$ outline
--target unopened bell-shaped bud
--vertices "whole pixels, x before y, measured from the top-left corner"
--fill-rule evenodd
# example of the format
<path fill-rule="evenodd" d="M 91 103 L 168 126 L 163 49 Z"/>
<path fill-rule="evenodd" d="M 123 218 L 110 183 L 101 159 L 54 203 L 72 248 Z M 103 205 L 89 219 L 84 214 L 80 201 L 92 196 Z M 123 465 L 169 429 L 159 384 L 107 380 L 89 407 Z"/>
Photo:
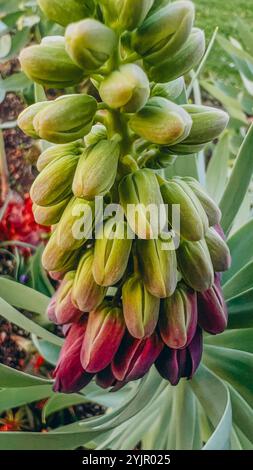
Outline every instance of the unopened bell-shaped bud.
<path fill-rule="evenodd" d="M 69 271 L 76 269 L 78 262 L 79 254 L 79 250 L 71 251 L 63 250 L 57 245 L 56 240 L 56 236 L 55 232 L 53 232 L 44 250 L 42 257 L 42 264 L 44 269 L 52 273 L 61 273 L 61 275 Z"/>
<path fill-rule="evenodd" d="M 189 114 L 180 106 L 164 98 L 158 97 L 152 97 L 143 108 L 130 119 L 129 124 L 131 128 L 136 134 L 153 143 L 161 145 L 173 145 L 186 139 L 190 132 L 192 124 L 192 120 Z"/>
<path fill-rule="evenodd" d="M 154 296 L 147 290 L 140 274 L 136 273 L 130 276 L 123 285 L 122 295 L 123 303 L 123 312 L 127 328 L 130 334 L 135 338 L 142 338 L 149 337 L 154 331 L 156 327 L 159 315 L 160 299 Z"/>
<path fill-rule="evenodd" d="M 143 377 L 146 374 L 157 359 L 163 348 L 163 343 L 157 333 L 155 331 L 150 337 L 142 339 L 138 339 L 131 337 L 128 332 L 125 335 L 118 351 L 112 363 L 112 372 L 117 380 L 127 382 L 132 380 L 136 380 Z"/>
<path fill-rule="evenodd" d="M 56 99 L 50 106 L 50 108 L 43 110 L 36 115 L 33 122 L 37 134 L 43 139 L 56 144 L 62 144 L 74 141 L 83 137 L 90 132 L 97 107 L 97 101 L 91 96 L 83 94 L 75 94 L 73 95 L 66 95 Z"/>
<path fill-rule="evenodd" d="M 39 138 L 38 134 L 37 133 L 34 128 L 33 121 L 38 112 L 46 108 L 49 108 L 51 102 L 47 101 L 42 101 L 44 102 L 39 102 L 32 105 L 22 111 L 18 117 L 17 123 L 21 130 L 27 135 L 33 138 Z"/>
<path fill-rule="evenodd" d="M 112 56 L 117 45 L 117 40 L 115 32 L 97 20 L 91 19 L 84 19 L 84 20 L 71 24 L 67 27 L 65 35 L 66 45 L 66 50 L 73 61 L 80 67 L 84 69 L 86 73 L 91 73 L 100 69 Z"/>
<path fill-rule="evenodd" d="M 148 239 L 155 237 L 163 230 L 167 220 L 166 213 L 161 194 L 159 185 L 156 176 L 153 171 L 146 169 L 142 169 L 130 174 L 123 178 L 119 186 L 120 202 L 125 212 L 126 217 L 133 232 L 137 234 L 139 238 Z"/>
<path fill-rule="evenodd" d="M 145 286 L 152 295 L 159 298 L 165 298 L 171 296 L 175 290 L 177 283 L 177 261 L 173 241 L 166 244 L 162 239 L 158 238 L 157 239 L 145 240 L 137 240 L 137 250 L 139 267 Z"/>
<path fill-rule="evenodd" d="M 214 284 L 211 288 L 204 292 L 198 294 L 198 322 L 201 327 L 206 331 L 211 334 L 217 334 L 221 333 L 226 329 L 228 318 L 228 313 L 225 301 L 223 295 L 219 277 L 220 276 L 216 275 Z"/>
<path fill-rule="evenodd" d="M 160 187 L 164 202 L 168 208 L 168 215 L 169 223 L 175 231 L 177 229 L 173 225 L 173 206 L 179 205 L 180 215 L 180 233 L 183 239 L 191 241 L 197 241 L 203 238 L 208 228 L 208 219 L 204 209 L 196 196 L 188 184 L 181 179 L 175 179 L 167 180 L 161 180 Z"/>
<path fill-rule="evenodd" d="M 96 283 L 92 273 L 92 267 L 94 258 L 94 254 L 93 249 L 88 249 L 84 254 L 81 259 L 78 265 L 76 273 L 72 290 L 72 300 L 73 304 L 77 306 L 81 310 L 85 312 L 89 312 L 99 306 L 102 302 L 104 298 L 106 291 L 103 287 L 100 286 Z"/>
<path fill-rule="evenodd" d="M 132 239 L 128 238 L 127 223 L 123 221 L 117 221 L 110 219 L 101 227 L 101 231 L 97 236 L 95 244 L 93 268 L 93 273 L 95 281 L 101 286 L 113 286 L 122 278 L 126 270 L 132 245 Z"/>
<path fill-rule="evenodd" d="M 40 206 L 52 206 L 61 202 L 71 195 L 71 188 L 72 182 L 78 162 L 79 156 L 67 155 L 50 163 L 49 165 L 44 168 L 34 181 L 30 191 L 31 197 L 33 202 Z"/>
<path fill-rule="evenodd" d="M 192 340 L 196 332 L 198 316 L 197 303 L 197 293 L 190 289 L 183 284 L 179 284 L 179 285 L 172 296 L 162 301 L 160 317 L 159 318 L 159 329 L 162 339 L 167 346 L 173 349 L 181 349 L 187 346 Z"/>
<path fill-rule="evenodd" d="M 147 62 L 155 64 L 167 57 L 171 56 L 179 49 L 180 49 L 187 40 L 193 27 L 194 15 L 195 12 L 193 3 L 186 1 L 179 1 L 167 5 L 149 16 L 139 28 L 133 33 L 132 42 L 132 46 Z"/>
<path fill-rule="evenodd" d="M 180 96 L 184 89 L 185 84 L 184 79 L 183 77 L 179 77 L 179 78 L 173 81 L 166 83 L 158 83 L 153 86 L 152 91 L 152 97 L 157 96 L 165 98 L 171 101 L 175 100 Z"/>
<path fill-rule="evenodd" d="M 211 107 L 194 105 L 183 105 L 183 107 L 191 116 L 193 124 L 190 132 L 189 136 L 185 139 L 184 144 L 198 145 L 199 144 L 205 144 L 213 140 L 219 136 L 225 129 L 229 121 L 229 117 L 227 113 L 220 109 L 215 108 Z"/>
<path fill-rule="evenodd" d="M 194 28 L 185 44 L 176 52 L 163 61 L 157 63 L 152 66 L 148 67 L 148 75 L 151 81 L 159 82 L 163 82 L 162 83 L 174 80 L 184 75 L 194 68 L 200 61 L 204 54 L 205 50 L 205 36 L 202 30 Z"/>
<path fill-rule="evenodd" d="M 220 223 L 221 218 L 221 212 L 218 206 L 208 194 L 204 188 L 202 186 L 196 179 L 189 177 L 182 178 L 190 187 L 197 197 L 205 211 L 208 218 L 209 223 L 210 227 Z"/>
<path fill-rule="evenodd" d="M 196 371 L 200 363 L 202 357 L 203 345 L 202 332 L 201 328 L 197 328 L 195 335 L 190 344 L 186 348 L 182 349 L 171 349 L 167 347 L 164 348 L 156 362 L 156 367 L 159 373 L 163 378 L 167 380 L 174 386 L 178 384 L 181 378 L 192 378 Z"/>
<path fill-rule="evenodd" d="M 37 223 L 41 225 L 48 226 L 54 225 L 58 223 L 65 209 L 69 202 L 69 197 L 67 197 L 67 198 L 55 205 L 46 207 L 40 206 L 36 205 L 38 204 L 33 204 L 33 212 L 34 218 Z"/>
<path fill-rule="evenodd" d="M 58 360 L 54 374 L 55 382 L 53 388 L 55 392 L 68 393 L 77 393 L 89 383 L 93 379 L 93 374 L 86 373 L 81 365 L 80 354 L 86 327 L 86 320 L 76 323 L 72 324 L 68 332 Z"/>
<path fill-rule="evenodd" d="M 69 23 L 74 22 L 93 15 L 95 7 L 94 0 L 38 0 L 38 3 L 41 9 L 48 19 L 54 22 L 58 23 L 63 26 L 67 26 Z"/>
<path fill-rule="evenodd" d="M 71 299 L 72 289 L 74 281 L 75 275 L 75 271 L 69 271 L 64 277 L 58 289 L 55 294 L 55 300 L 56 298 L 55 307 L 55 311 L 56 323 L 60 325 L 78 322 L 80 318 L 83 314 L 83 312 L 76 308 Z"/>
<path fill-rule="evenodd" d="M 75 174 L 72 187 L 74 195 L 77 197 L 83 197 L 88 199 L 92 199 L 96 196 L 102 196 L 109 192 L 115 181 L 117 170 L 120 151 L 118 143 L 108 140 L 102 140 L 95 144 L 85 149 L 79 161 Z"/>
<path fill-rule="evenodd" d="M 204 239 L 196 242 L 190 242 L 184 241 L 181 245 L 177 251 L 177 257 L 179 268 L 184 280 L 188 286 L 192 287 L 196 291 L 202 292 L 210 288 L 214 281 L 214 272 L 208 248 L 206 243 Z"/>
<path fill-rule="evenodd" d="M 134 113 L 140 110 L 146 103 L 149 97 L 150 93 L 149 81 L 144 71 L 136 64 L 126 64 L 119 67 L 119 69 L 112 72 L 103 80 L 100 86 L 99 91 L 101 97 L 104 102 L 113 109 L 120 109 L 124 112 L 129 113 Z"/>
<path fill-rule="evenodd" d="M 100 0 L 99 2 L 102 7 L 103 13 L 106 20 L 112 27 L 120 31 L 128 30 L 131 31 L 141 24 L 144 20 L 154 3 L 154 0 L 138 0 L 138 2 L 135 0 Z"/>
<path fill-rule="evenodd" d="M 125 332 L 125 324 L 123 314 L 121 308 L 116 307 L 106 302 L 96 309 L 89 313 L 87 328 L 84 339 L 81 352 L 81 361 L 82 365 L 87 372 L 94 373 L 101 371 L 111 363 L 119 347 Z"/>
<path fill-rule="evenodd" d="M 54 41 L 53 40 L 47 41 L 44 39 L 40 45 L 33 45 L 26 48 L 22 51 L 19 58 L 22 69 L 29 78 L 35 82 L 49 88 L 64 88 L 72 86 L 81 82 L 84 78 L 84 71 L 77 66 L 70 58 L 65 49 L 64 38 Z"/>
<path fill-rule="evenodd" d="M 226 271 L 230 268 L 231 264 L 231 257 L 229 248 L 225 241 L 219 234 L 215 228 L 216 227 L 210 227 L 206 234 L 205 238 L 208 248 L 212 262 L 213 266 L 215 272 L 222 272 Z"/>
<path fill-rule="evenodd" d="M 76 156 L 80 156 L 84 150 L 84 146 L 80 140 L 75 142 L 67 143 L 68 144 L 54 145 L 49 147 L 41 153 L 37 161 L 37 168 L 40 173 L 47 165 L 56 160 L 69 155 L 74 157 Z"/>

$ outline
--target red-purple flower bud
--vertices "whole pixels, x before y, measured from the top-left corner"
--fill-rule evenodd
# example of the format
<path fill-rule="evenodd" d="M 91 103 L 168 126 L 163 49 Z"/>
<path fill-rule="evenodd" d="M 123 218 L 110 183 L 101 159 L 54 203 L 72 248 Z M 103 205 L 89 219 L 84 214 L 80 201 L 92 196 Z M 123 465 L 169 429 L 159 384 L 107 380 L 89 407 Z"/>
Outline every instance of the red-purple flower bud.
<path fill-rule="evenodd" d="M 180 349 L 171 349 L 167 347 L 164 348 L 156 362 L 156 367 L 160 375 L 171 383 L 171 385 L 177 385 L 181 378 L 192 378 L 197 369 L 199 365 L 201 360 L 203 347 L 202 330 L 198 328 L 194 337 L 192 341 L 187 348 L 179 350 Z"/>
<path fill-rule="evenodd" d="M 81 354 L 81 360 L 83 367 L 87 372 L 94 373 L 98 372 L 106 368 L 112 361 L 119 347 L 125 332 L 125 324 L 121 308 L 115 307 L 108 303 L 104 303 L 89 314 L 87 328 L 82 347 Z"/>
<path fill-rule="evenodd" d="M 162 304 L 159 320 L 159 327 L 161 336 L 165 344 L 169 347 L 175 349 L 181 349 L 186 347 L 192 340 L 196 332 L 198 315 L 197 308 L 197 295 L 195 291 L 182 284 L 176 290 L 172 296 L 164 300 Z"/>
<path fill-rule="evenodd" d="M 206 331 L 211 334 L 218 334 L 223 332 L 227 328 L 228 314 L 226 304 L 223 295 L 220 280 L 220 276 L 216 275 L 215 278 L 215 282 L 211 288 L 204 292 L 198 294 L 198 322 L 201 327 Z"/>
<path fill-rule="evenodd" d="M 80 353 L 86 328 L 86 322 L 80 322 L 76 324 L 73 324 L 69 330 L 62 349 L 60 355 L 56 368 L 54 372 L 55 382 L 53 388 L 55 392 L 68 393 L 74 393 L 78 392 L 90 382 L 94 375 L 85 372 L 81 364 L 80 357 Z"/>
<path fill-rule="evenodd" d="M 117 381 L 114 376 L 111 369 L 111 365 L 108 366 L 108 367 L 101 371 L 96 375 L 96 384 L 102 388 L 104 388 L 105 389 L 116 385 Z"/>
<path fill-rule="evenodd" d="M 163 348 L 163 343 L 156 332 L 148 338 L 140 340 L 132 337 L 127 333 L 124 337 L 119 349 L 112 363 L 112 373 L 118 379 L 116 380 L 127 382 L 132 380 L 136 380 L 142 377 L 147 373 L 158 357 Z"/>

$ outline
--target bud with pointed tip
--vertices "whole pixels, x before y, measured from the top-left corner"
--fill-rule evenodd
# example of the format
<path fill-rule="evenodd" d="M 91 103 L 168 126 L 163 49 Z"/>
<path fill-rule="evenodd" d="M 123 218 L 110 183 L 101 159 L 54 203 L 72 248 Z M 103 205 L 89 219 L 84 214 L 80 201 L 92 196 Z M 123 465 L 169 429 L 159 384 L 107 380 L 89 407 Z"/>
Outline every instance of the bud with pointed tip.
<path fill-rule="evenodd" d="M 40 225 L 49 226 L 56 224 L 59 222 L 64 211 L 69 202 L 69 197 L 67 197 L 67 198 L 55 205 L 47 207 L 40 206 L 34 203 L 33 206 L 33 213 L 35 221 Z"/>
<path fill-rule="evenodd" d="M 105 126 L 101 124 L 95 124 L 92 128 L 90 132 L 84 139 L 86 146 L 89 146 L 97 144 L 100 140 L 106 140 L 108 137 L 107 130 Z"/>
<path fill-rule="evenodd" d="M 193 241 L 197 241 L 203 238 L 208 228 L 208 218 L 200 202 L 188 184 L 181 179 L 174 178 L 167 181 L 165 180 L 160 180 L 160 188 L 164 203 L 168 205 L 168 216 L 170 225 L 173 226 L 173 216 L 172 205 L 180 205 L 180 235 L 186 240 Z"/>
<path fill-rule="evenodd" d="M 70 87 L 81 82 L 84 78 L 84 71 L 74 64 L 65 49 L 64 41 L 59 40 L 50 42 L 43 40 L 41 44 L 27 47 L 21 53 L 19 57 L 22 69 L 29 78 L 40 85 L 50 88 L 63 88 Z"/>
<path fill-rule="evenodd" d="M 101 371 L 111 363 L 118 349 L 125 332 L 125 325 L 122 310 L 107 303 L 103 303 L 101 306 L 89 313 L 87 328 L 84 339 L 81 352 L 81 362 L 83 367 L 87 372 L 94 373 Z"/>
<path fill-rule="evenodd" d="M 180 284 L 172 296 L 164 300 L 162 303 L 161 311 L 159 319 L 159 329 L 162 339 L 167 346 L 173 349 L 181 349 L 187 346 L 192 340 L 196 332 L 198 316 L 197 303 L 197 296 L 195 292 L 183 284 Z"/>
<path fill-rule="evenodd" d="M 132 47 L 148 62 L 154 64 L 158 63 L 166 57 L 173 55 L 177 50 L 181 48 L 188 38 L 192 29 L 193 25 L 195 11 L 194 6 L 191 2 L 185 1 L 181 1 L 170 4 L 150 15 L 138 29 L 133 33 L 132 40 Z"/>
<path fill-rule="evenodd" d="M 40 173 L 47 165 L 48 165 L 52 162 L 60 158 L 64 157 L 68 155 L 76 156 L 80 156 L 84 148 L 84 147 L 81 141 L 75 141 L 77 142 L 66 143 L 68 144 L 55 145 L 51 146 L 42 152 L 39 157 L 37 161 L 37 168 Z"/>
<path fill-rule="evenodd" d="M 34 181 L 30 191 L 31 198 L 33 202 L 40 206 L 52 206 L 61 202 L 71 195 L 71 189 L 72 181 L 78 162 L 79 156 L 67 155 L 54 161 L 44 168 Z"/>
<path fill-rule="evenodd" d="M 61 282 L 59 287 L 55 294 L 55 306 L 54 311 L 55 313 L 56 323 L 60 325 L 71 323 L 77 323 L 83 314 L 84 313 L 75 307 L 71 300 L 71 294 L 74 280 L 75 276 L 75 271 L 71 271 L 66 274 Z"/>
<path fill-rule="evenodd" d="M 21 130 L 27 135 L 31 137 L 36 139 L 40 137 L 38 135 L 34 128 L 33 121 L 38 112 L 46 108 L 49 108 L 51 102 L 45 101 L 42 102 L 39 102 L 32 105 L 27 108 L 26 108 L 19 114 L 18 118 L 17 123 Z"/>
<path fill-rule="evenodd" d="M 119 149 L 119 145 L 115 142 L 108 140 L 101 140 L 96 144 L 85 149 L 79 161 L 75 174 L 72 187 L 74 195 L 77 197 L 84 197 L 88 199 L 92 199 L 96 196 L 102 196 L 109 192 L 115 181 L 117 170 L 120 150 Z"/>
<path fill-rule="evenodd" d="M 132 338 L 127 332 L 124 337 L 119 349 L 112 363 L 112 372 L 117 380 L 127 382 L 141 378 L 146 374 L 157 359 L 163 348 L 163 343 L 156 332 L 149 337 L 142 339 L 138 339 Z"/>
<path fill-rule="evenodd" d="M 199 200 L 207 215 L 210 227 L 220 223 L 221 218 L 221 212 L 218 206 L 217 205 L 197 180 L 193 178 L 189 177 L 186 177 L 182 179 L 188 184 Z"/>
<path fill-rule="evenodd" d="M 94 225 L 94 221 L 97 213 L 96 212 L 96 205 L 94 201 L 86 201 L 85 199 L 73 197 L 67 206 L 56 228 L 56 242 L 59 247 L 64 250 L 75 250 L 81 248 L 87 240 L 91 238 Z"/>
<path fill-rule="evenodd" d="M 143 108 L 130 119 L 129 124 L 130 128 L 138 135 L 150 142 L 161 145 L 173 145 L 186 139 L 189 134 L 192 124 L 191 116 L 180 106 L 164 98 L 158 97 L 152 97 Z"/>
<path fill-rule="evenodd" d="M 37 134 L 43 139 L 58 144 L 62 144 L 74 141 L 83 137 L 90 132 L 92 125 L 94 116 L 97 109 L 97 103 L 95 99 L 88 95 L 75 94 L 71 95 L 66 95 L 56 99 L 55 101 L 51 103 L 50 108 L 47 108 L 36 114 L 33 123 Z"/>
<path fill-rule="evenodd" d="M 214 273 L 212 263 L 207 245 L 204 239 L 196 242 L 183 242 L 177 251 L 177 257 L 179 268 L 184 280 L 188 286 L 192 287 L 196 291 L 202 292 L 210 288 L 214 281 Z"/>
<path fill-rule="evenodd" d="M 86 321 L 71 325 L 70 330 L 69 330 L 63 346 L 60 355 L 54 374 L 55 382 L 53 388 L 55 392 L 68 393 L 77 393 L 89 383 L 93 379 L 93 374 L 85 372 L 81 364 L 80 357 L 80 353 L 86 329 Z"/>
<path fill-rule="evenodd" d="M 188 39 L 184 45 L 177 51 L 167 59 L 162 62 L 159 62 L 150 67 L 147 63 L 148 75 L 151 81 L 159 82 L 163 82 L 162 83 L 174 80 L 184 75 L 194 68 L 200 61 L 203 56 L 205 52 L 205 36 L 202 30 L 194 28 Z"/>
<path fill-rule="evenodd" d="M 138 0 L 138 2 L 135 0 L 101 0 L 99 2 L 102 6 L 104 16 L 107 22 L 114 28 L 121 31 L 127 30 L 131 31 L 135 29 L 138 25 L 142 23 L 153 5 L 154 0 Z"/>
<path fill-rule="evenodd" d="M 159 373 L 163 378 L 167 380 L 174 386 L 178 384 L 181 378 L 191 379 L 195 373 L 200 363 L 202 355 L 203 347 L 202 331 L 199 327 L 196 332 L 194 337 L 188 347 L 183 349 L 171 349 L 167 347 L 164 348 L 156 362 L 156 367 Z"/>
<path fill-rule="evenodd" d="M 148 292 L 140 275 L 136 273 L 131 275 L 126 281 L 123 286 L 122 294 L 123 304 L 123 312 L 127 328 L 130 334 L 135 338 L 141 339 L 150 336 L 155 330 L 157 323 L 159 314 L 160 300 Z"/>
<path fill-rule="evenodd" d="M 183 105 L 183 107 L 191 116 L 193 124 L 190 132 L 189 136 L 185 139 L 184 144 L 194 145 L 201 144 L 205 144 L 213 140 L 219 136 L 223 132 L 227 126 L 229 119 L 229 117 L 227 113 L 220 109 L 215 108 L 211 107 L 194 105 Z"/>
<path fill-rule="evenodd" d="M 206 331 L 211 334 L 220 334 L 226 329 L 228 320 L 228 313 L 225 301 L 223 295 L 219 276 L 216 275 L 215 281 L 212 287 L 208 290 L 202 293 L 198 293 L 198 322 L 201 327 Z"/>
<path fill-rule="evenodd" d="M 91 73 L 96 71 L 105 64 L 112 56 L 117 46 L 117 40 L 115 32 L 100 22 L 89 18 L 70 24 L 67 28 L 65 33 L 66 47 L 66 51 L 74 62 L 80 67 L 84 69 L 86 73 Z"/>
<path fill-rule="evenodd" d="M 106 389 L 108 388 L 116 385 L 117 381 L 112 372 L 110 364 L 108 367 L 101 371 L 96 375 L 96 384 L 100 387 Z"/>
<path fill-rule="evenodd" d="M 226 271 L 230 268 L 231 264 L 231 257 L 228 245 L 226 243 L 222 238 L 214 227 L 210 227 L 206 234 L 205 238 L 208 248 L 212 262 L 213 266 L 215 272 L 222 272 Z"/>
<path fill-rule="evenodd" d="M 113 286 L 122 278 L 126 270 L 132 245 L 132 240 L 127 237 L 127 224 L 123 221 L 116 222 L 112 219 L 109 219 L 101 228 L 101 237 L 99 233 L 95 245 L 93 268 L 92 269 L 95 281 L 101 286 Z"/>
<path fill-rule="evenodd" d="M 78 250 L 74 251 L 68 251 L 60 249 L 56 242 L 56 236 L 55 232 L 53 232 L 44 250 L 42 257 L 42 264 L 45 270 L 64 274 L 69 271 L 76 269 L 78 262 L 79 252 Z"/>
<path fill-rule="evenodd" d="M 92 0 L 38 0 L 38 3 L 41 9 L 48 19 L 61 25 L 66 26 L 70 23 L 75 22 L 84 18 L 92 16 L 95 8 L 94 1 Z"/>
<path fill-rule="evenodd" d="M 100 85 L 99 92 L 102 99 L 105 103 L 113 109 L 119 109 L 123 112 L 130 113 L 134 113 L 140 110 L 146 103 L 149 97 L 150 93 L 149 81 L 144 71 L 136 64 L 126 64 L 120 66 L 118 70 L 115 70 L 104 79 Z"/>
<path fill-rule="evenodd" d="M 137 234 L 139 238 L 148 239 L 155 237 L 162 231 L 166 223 L 166 212 L 157 179 L 155 173 L 148 169 L 142 169 L 128 175 L 121 180 L 119 187 L 120 202 L 125 212 L 129 225 L 133 231 Z"/>
<path fill-rule="evenodd" d="M 146 240 L 137 240 L 137 252 L 140 270 L 146 289 L 154 296 L 160 298 L 165 298 L 171 296 L 176 289 L 177 281 L 177 264 L 176 253 L 173 249 L 173 241 L 171 241 L 172 245 L 167 250 L 163 242 L 159 237 L 158 239 Z"/>
<path fill-rule="evenodd" d="M 72 300 L 73 304 L 77 306 L 81 310 L 85 312 L 89 312 L 97 307 L 101 304 L 104 298 L 106 291 L 103 287 L 99 286 L 95 281 L 92 272 L 92 268 L 94 257 L 93 249 L 88 249 L 84 254 L 81 259 L 78 265 L 76 273 L 72 290 Z"/>

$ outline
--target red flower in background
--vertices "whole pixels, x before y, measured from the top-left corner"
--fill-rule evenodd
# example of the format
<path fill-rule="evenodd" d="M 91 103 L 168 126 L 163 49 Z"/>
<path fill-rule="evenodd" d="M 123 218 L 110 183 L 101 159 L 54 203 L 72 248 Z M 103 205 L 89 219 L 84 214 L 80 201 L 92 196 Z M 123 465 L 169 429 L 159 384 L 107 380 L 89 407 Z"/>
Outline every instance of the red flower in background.
<path fill-rule="evenodd" d="M 23 199 L 18 195 L 15 194 L 10 200 L 6 208 L 3 216 L 0 222 L 0 241 L 16 240 L 31 244 L 36 246 L 43 240 L 45 232 L 47 232 L 51 229 L 40 226 L 35 222 L 32 210 L 32 202 L 28 194 L 25 194 Z"/>

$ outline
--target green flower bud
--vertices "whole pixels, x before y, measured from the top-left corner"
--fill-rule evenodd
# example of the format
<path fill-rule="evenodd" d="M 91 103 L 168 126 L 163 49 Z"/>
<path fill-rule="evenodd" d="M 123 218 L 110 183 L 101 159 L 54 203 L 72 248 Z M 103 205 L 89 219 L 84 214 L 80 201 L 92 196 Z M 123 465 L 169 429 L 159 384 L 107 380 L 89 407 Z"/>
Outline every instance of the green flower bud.
<path fill-rule="evenodd" d="M 157 82 L 162 82 L 162 83 L 174 80 L 181 76 L 185 75 L 199 63 L 204 54 L 205 50 L 205 37 L 203 31 L 199 29 L 194 28 L 188 39 L 181 49 L 180 49 L 163 62 L 159 62 L 148 68 L 148 73 L 150 80 Z"/>
<path fill-rule="evenodd" d="M 33 138 L 39 138 L 38 134 L 37 133 L 34 128 L 33 121 L 38 112 L 47 108 L 50 106 L 50 102 L 46 101 L 42 102 L 39 102 L 32 105 L 22 111 L 18 117 L 17 123 L 21 130 L 27 135 Z"/>
<path fill-rule="evenodd" d="M 173 226 L 172 213 L 172 205 L 180 204 L 180 235 L 185 239 L 191 241 L 197 241 L 203 238 L 209 226 L 206 213 L 198 199 L 186 182 L 180 179 L 173 179 L 162 183 L 161 184 L 161 192 L 163 197 L 164 203 L 168 205 L 168 216 L 170 225 Z"/>
<path fill-rule="evenodd" d="M 101 206 L 96 206 L 95 201 L 87 201 L 82 198 L 72 198 L 65 210 L 56 229 L 56 241 L 59 247 L 66 250 L 75 250 L 79 248 L 88 240 L 92 238 L 93 231 L 96 217 L 100 220 Z"/>
<path fill-rule="evenodd" d="M 116 35 L 113 30 L 112 30 L 98 21 L 93 19 L 86 19 L 76 23 L 70 24 L 67 29 L 65 34 L 66 46 L 66 51 L 74 62 L 88 73 L 96 71 L 101 67 L 112 57 L 114 50 L 117 46 L 117 40 Z"/>
<path fill-rule="evenodd" d="M 49 19 L 66 27 L 70 22 L 75 22 L 86 17 L 89 17 L 93 15 L 95 6 L 94 5 L 94 0 L 38 0 L 38 4 L 43 12 L 47 17 Z"/>
<path fill-rule="evenodd" d="M 113 109 L 117 109 L 119 108 L 124 112 L 131 113 L 135 113 L 145 105 L 149 97 L 150 93 L 149 81 L 144 71 L 136 64 L 127 64 L 119 67 L 119 70 L 114 71 L 102 81 L 99 91 L 102 99 L 105 103 Z"/>
<path fill-rule="evenodd" d="M 88 199 L 92 199 L 98 195 L 104 195 L 109 192 L 115 181 L 117 170 L 119 155 L 120 152 L 118 144 L 112 141 L 106 140 L 101 140 L 96 145 L 88 147 L 83 153 L 79 161 L 75 174 L 72 187 L 74 195 L 77 197 L 84 197 Z"/>
<path fill-rule="evenodd" d="M 65 272 L 71 271 L 76 269 L 80 257 L 80 253 L 78 250 L 72 251 L 67 250 L 63 250 L 57 245 L 56 240 L 56 234 L 57 233 L 53 232 L 44 250 L 42 257 L 42 264 L 45 270 L 52 272 L 67 273 Z"/>
<path fill-rule="evenodd" d="M 177 99 L 181 94 L 183 92 L 185 83 L 183 77 L 181 77 L 173 81 L 166 83 L 156 83 L 152 89 L 152 97 L 157 96 L 165 98 L 172 101 Z"/>
<path fill-rule="evenodd" d="M 38 204 L 33 204 L 33 212 L 34 218 L 37 223 L 41 225 L 50 226 L 58 223 L 69 201 L 69 198 L 67 198 L 55 205 L 48 207 L 44 207 L 36 205 Z"/>
<path fill-rule="evenodd" d="M 133 231 L 137 234 L 139 238 L 148 239 L 155 237 L 162 231 L 166 223 L 166 212 L 156 176 L 151 170 L 143 169 L 135 172 L 124 177 L 120 183 L 119 188 L 120 203 L 124 209 L 129 225 Z"/>
<path fill-rule="evenodd" d="M 192 155 L 198 153 L 202 150 L 203 150 L 204 146 L 203 144 L 194 145 L 190 144 L 186 144 L 183 142 L 170 147 L 165 148 L 167 149 L 165 150 L 169 153 L 167 154 L 179 156 L 180 155 Z"/>
<path fill-rule="evenodd" d="M 52 206 L 57 204 L 71 195 L 72 190 L 71 189 L 72 182 L 78 162 L 79 156 L 67 155 L 53 161 L 47 166 L 41 172 L 37 177 L 31 187 L 30 194 L 33 202 L 40 206 Z"/>
<path fill-rule="evenodd" d="M 76 273 L 74 283 L 72 291 L 72 301 L 75 306 L 80 310 L 84 312 L 89 312 L 97 307 L 101 304 L 104 298 L 106 291 L 103 287 L 97 285 L 94 279 L 92 272 L 92 268 L 94 256 L 93 250 L 90 249 L 85 252 L 80 261 Z"/>
<path fill-rule="evenodd" d="M 149 11 L 153 5 L 154 0 L 138 0 L 138 2 L 135 0 L 100 0 L 99 4 L 102 4 L 103 8 L 104 15 L 106 19 L 113 27 L 122 31 L 124 30 L 128 30 L 130 31 L 134 29 L 143 22 Z"/>
<path fill-rule="evenodd" d="M 186 139 L 189 134 L 191 128 L 192 122 L 190 115 L 181 107 L 163 98 L 155 97 L 150 99 L 144 107 L 130 119 L 129 124 L 131 128 L 134 132 L 150 142 L 161 145 L 173 145 Z"/>
<path fill-rule="evenodd" d="M 126 222 L 116 222 L 112 219 L 109 219 L 101 229 L 101 233 L 99 233 L 95 243 L 94 259 L 93 266 L 93 275 L 96 282 L 102 286 L 112 286 L 118 282 L 123 276 L 126 270 L 132 245 L 132 240 L 127 238 L 127 226 Z"/>
<path fill-rule="evenodd" d="M 192 287 L 196 291 L 202 292 L 208 289 L 213 285 L 214 281 L 214 272 L 208 248 L 205 240 L 201 240 L 196 242 L 183 242 L 177 251 L 177 256 L 178 264 L 179 268 L 184 280 L 188 286 Z"/>
<path fill-rule="evenodd" d="M 205 144 L 213 140 L 219 136 L 223 132 L 227 125 L 229 120 L 228 114 L 222 110 L 205 106 L 189 105 L 183 105 L 183 107 L 191 116 L 193 122 L 191 130 L 189 136 L 185 139 L 184 144 L 196 145 L 201 144 Z"/>
<path fill-rule="evenodd" d="M 220 223 L 221 217 L 221 212 L 218 206 L 208 194 L 198 181 L 193 178 L 189 177 L 186 177 L 182 179 L 188 184 L 199 200 L 207 215 L 210 227 Z"/>
<path fill-rule="evenodd" d="M 41 138 L 53 143 L 62 144 L 75 141 L 75 140 L 80 139 L 90 132 L 92 125 L 93 119 L 97 109 L 97 102 L 93 97 L 86 95 L 80 95 L 66 95 L 55 100 L 48 109 L 43 110 L 36 115 L 33 122 L 36 131 Z"/>
<path fill-rule="evenodd" d="M 90 132 L 84 139 L 86 146 L 89 146 L 97 144 L 100 140 L 107 140 L 108 136 L 107 134 L 107 130 L 105 126 L 101 124 L 97 124 L 93 126 Z"/>
<path fill-rule="evenodd" d="M 132 40 L 132 47 L 150 63 L 156 64 L 161 60 L 177 52 L 187 40 L 193 27 L 194 15 L 195 12 L 193 3 L 186 1 L 179 1 L 168 5 L 149 16 L 133 35 Z"/>
<path fill-rule="evenodd" d="M 133 337 L 141 339 L 142 338 L 149 337 L 154 331 L 157 324 L 159 314 L 160 300 L 148 292 L 139 274 L 133 274 L 124 284 L 122 289 L 123 311 L 126 324 L 128 331 Z"/>
<path fill-rule="evenodd" d="M 212 227 L 207 232 L 205 238 L 208 248 L 212 262 L 213 266 L 215 272 L 222 272 L 226 271 L 230 268 L 231 264 L 231 257 L 228 245 L 226 243 L 219 234 L 216 229 Z"/>
<path fill-rule="evenodd" d="M 140 271 L 146 288 L 154 297 L 165 298 L 171 296 L 176 289 L 177 281 L 177 264 L 176 253 L 174 249 L 171 249 L 174 247 L 173 242 L 170 243 L 170 247 L 166 247 L 164 242 L 160 238 L 153 240 L 137 240 L 137 251 Z"/>
<path fill-rule="evenodd" d="M 49 41 L 43 40 L 41 44 L 27 47 L 21 53 L 19 58 L 22 69 L 29 78 L 35 82 L 50 88 L 64 88 L 69 87 L 81 82 L 84 77 L 84 71 L 72 62 L 65 49 L 64 41 L 50 39 Z"/>
<path fill-rule="evenodd" d="M 69 144 L 55 145 L 51 146 L 41 153 L 37 161 L 37 168 L 40 173 L 46 166 L 48 166 L 52 162 L 63 157 L 70 156 L 80 156 L 85 148 L 80 140 L 76 142 L 68 143 Z"/>

